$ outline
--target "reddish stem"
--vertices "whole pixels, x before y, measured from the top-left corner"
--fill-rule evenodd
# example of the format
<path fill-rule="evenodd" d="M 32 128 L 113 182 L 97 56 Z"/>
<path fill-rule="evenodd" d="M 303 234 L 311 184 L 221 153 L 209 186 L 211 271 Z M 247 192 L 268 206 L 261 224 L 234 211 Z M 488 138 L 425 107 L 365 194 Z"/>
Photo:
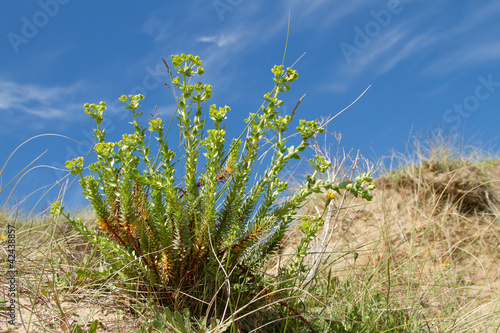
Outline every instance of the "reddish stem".
<path fill-rule="evenodd" d="M 259 227 L 255 232 L 249 235 L 238 243 L 233 245 L 230 249 L 231 251 L 238 247 L 245 242 L 250 239 L 254 237 L 259 233 L 262 231 L 263 227 Z M 227 248 L 218 253 L 217 256 L 220 256 L 224 254 L 227 250 Z"/>
<path fill-rule="evenodd" d="M 221 175 L 218 176 L 218 178 L 216 178 L 216 182 L 218 182 L 224 179 L 227 175 L 227 173 L 226 172 L 222 172 Z M 183 192 L 179 195 L 179 199 L 183 197 L 185 195 L 186 191 L 184 190 L 181 191 Z M 196 186 L 199 187 L 203 186 L 205 184 L 202 182 L 198 182 Z"/>

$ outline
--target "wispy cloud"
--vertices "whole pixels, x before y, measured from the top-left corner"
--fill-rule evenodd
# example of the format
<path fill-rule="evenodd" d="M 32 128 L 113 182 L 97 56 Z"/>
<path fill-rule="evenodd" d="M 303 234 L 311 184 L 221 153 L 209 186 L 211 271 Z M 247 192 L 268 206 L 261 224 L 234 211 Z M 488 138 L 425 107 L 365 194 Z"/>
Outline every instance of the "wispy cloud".
<path fill-rule="evenodd" d="M 163 20 L 159 18 L 156 14 L 153 14 L 144 22 L 142 32 L 153 37 L 154 42 L 160 42 L 165 40 L 172 34 L 168 31 L 171 31 L 170 26 L 167 20 Z"/>
<path fill-rule="evenodd" d="M 500 41 L 486 41 L 488 42 L 475 43 L 465 46 L 457 50 L 450 50 L 450 52 L 438 59 L 428 66 L 423 73 L 427 75 L 440 76 L 448 74 L 459 69 L 462 69 L 468 66 L 472 66 L 490 61 L 498 61 L 500 58 Z"/>
<path fill-rule="evenodd" d="M 296 0 L 292 1 L 285 1 L 284 5 L 288 11 L 295 14 L 291 17 L 292 21 L 292 24 L 299 24 L 302 30 L 311 28 L 316 30 L 320 27 L 324 29 L 338 23 L 342 19 L 370 3 L 369 1 L 343 1 L 321 0 L 310 2 L 305 2 L 301 0 Z M 323 11 L 324 13 L 328 13 L 325 18 L 320 21 L 313 19 L 318 16 L 318 14 L 319 11 Z"/>
<path fill-rule="evenodd" d="M 420 52 L 422 54 L 423 50 L 435 42 L 430 32 L 424 32 L 422 34 L 410 37 L 399 47 L 391 52 L 391 57 L 386 58 L 382 66 L 379 66 L 378 74 L 380 75 L 384 73 L 389 71 L 401 62 L 414 55 Z"/>
<path fill-rule="evenodd" d="M 367 67 L 378 68 L 386 67 L 388 68 L 392 68 L 392 66 L 385 66 L 386 63 L 392 59 L 397 49 L 402 48 L 405 41 L 408 36 L 408 31 L 395 28 L 388 31 L 377 39 L 373 41 L 373 45 L 369 46 L 365 49 L 361 49 L 358 59 L 351 64 L 353 65 L 348 68 L 349 72 L 357 74 L 365 71 Z"/>
<path fill-rule="evenodd" d="M 491 19 L 500 13 L 500 3 L 492 2 L 488 5 L 484 6 L 472 6 L 468 12 L 468 15 L 464 17 L 451 29 L 443 31 L 435 34 L 436 44 L 443 51 L 421 72 L 426 75 L 438 76 L 447 75 L 454 71 L 490 61 L 497 61 L 500 57 L 500 43 L 495 32 L 488 28 L 488 23 L 492 23 Z"/>
<path fill-rule="evenodd" d="M 492 2 L 488 4 L 480 3 L 474 3 L 469 12 L 466 19 L 461 22 L 457 27 L 457 31 L 467 31 L 475 26 L 482 25 L 486 22 L 493 18 L 495 21 L 500 13 L 500 3 L 496 1 L 492 1 Z"/>
<path fill-rule="evenodd" d="M 500 13 L 500 3 L 492 1 L 488 4 L 481 5 L 475 4 L 469 6 L 462 16 L 456 17 L 454 24 L 440 27 L 439 24 L 434 24 L 432 32 L 428 27 L 429 22 L 440 22 L 440 13 L 430 8 L 420 13 L 412 21 L 413 28 L 412 35 L 412 41 L 408 41 L 407 45 L 414 43 L 413 53 L 424 64 L 420 74 L 427 76 L 442 76 L 461 69 L 489 61 L 496 61 L 500 56 L 500 44 L 495 33 L 488 28 L 488 23 Z M 426 52 L 435 55 L 431 58 L 423 56 Z M 419 32 L 427 29 L 425 33 Z"/>
<path fill-rule="evenodd" d="M 382 75 L 392 70 L 405 61 L 413 61 L 414 65 L 420 67 L 420 73 L 425 76 L 442 76 L 465 67 L 500 59 L 500 42 L 493 33 L 484 27 L 485 23 L 500 12 L 500 4 L 492 2 L 485 6 L 471 6 L 462 17 L 458 17 L 456 23 L 451 25 L 439 20 L 446 8 L 437 4 L 433 6 L 427 6 L 411 9 L 407 3 L 402 13 L 394 17 L 389 26 L 381 30 L 380 34 L 372 38 L 369 45 L 363 48 L 359 48 L 359 53 L 352 55 L 352 63 L 339 62 L 336 66 L 336 76 L 340 78 L 345 85 L 350 85 L 368 72 L 372 73 L 372 79 Z M 337 85 L 332 85 L 332 91 L 337 91 Z M 364 23 L 359 23 L 355 25 L 364 28 Z M 457 40 L 464 41 L 457 44 Z"/>
<path fill-rule="evenodd" d="M 176 112 L 177 106 L 176 104 L 169 104 L 169 105 L 157 107 L 156 112 L 156 114 L 160 116 L 161 117 L 165 117 L 169 119 L 170 119 L 172 115 Z"/>
<path fill-rule="evenodd" d="M 69 97 L 78 91 L 81 85 L 80 82 L 67 87 L 42 87 L 30 84 L 20 84 L 10 81 L 0 80 L 0 109 L 13 114 L 18 113 L 35 116 L 44 119 L 70 119 L 68 112 L 71 112 L 76 106 L 68 105 Z"/>
<path fill-rule="evenodd" d="M 225 33 L 215 34 L 217 35 L 203 36 L 198 38 L 197 41 L 207 43 L 211 43 L 215 44 L 219 47 L 223 47 L 228 46 L 240 40 L 241 34 L 238 32 L 232 32 L 227 34 Z"/>

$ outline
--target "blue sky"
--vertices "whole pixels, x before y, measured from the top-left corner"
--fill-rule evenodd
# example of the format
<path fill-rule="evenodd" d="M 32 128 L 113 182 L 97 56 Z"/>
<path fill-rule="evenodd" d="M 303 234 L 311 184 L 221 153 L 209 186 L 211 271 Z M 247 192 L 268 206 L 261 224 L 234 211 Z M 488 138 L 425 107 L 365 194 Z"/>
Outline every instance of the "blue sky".
<path fill-rule="evenodd" d="M 197 0 L 167 2 L 42 0 L 37 1 L 0 1 L 0 110 L 2 117 L 0 124 L 0 168 L 16 147 L 29 138 L 36 137 L 24 145 L 9 160 L 2 173 L 2 187 L 35 158 L 42 154 L 29 168 L 37 166 L 21 179 L 9 199 L 11 205 L 31 195 L 30 203 L 40 200 L 36 209 L 43 209 L 56 197 L 57 187 L 43 197 L 43 192 L 66 173 L 54 168 L 61 168 L 67 159 L 86 154 L 90 148 L 93 122 L 83 113 L 82 105 L 87 102 L 107 101 L 108 139 L 117 140 L 124 131 L 130 131 L 128 114 L 117 100 L 121 94 L 145 94 L 143 110 L 147 115 L 157 106 L 165 119 L 170 119 L 176 107 L 171 92 L 161 83 L 169 79 L 161 59 L 169 60 L 172 54 L 188 53 L 199 55 L 204 62 L 205 74 L 202 81 L 214 85 L 212 103 L 231 106 L 228 122 L 229 135 L 238 135 L 244 126 L 243 119 L 260 107 L 263 94 L 272 89 L 272 65 L 281 63 L 286 39 L 288 20 L 290 15 L 290 33 L 285 63 L 289 66 L 306 53 L 294 67 L 299 72 L 299 79 L 285 97 L 284 113 L 290 113 L 300 97 L 306 95 L 295 117 L 312 119 L 334 115 L 358 97 L 367 87 L 372 86 L 359 101 L 330 124 L 328 130 L 342 133 L 342 147 L 358 150 L 374 160 L 394 149 L 404 151 L 410 132 L 423 135 L 439 129 L 497 145 L 500 119 L 500 1 L 339 1 L 331 0 L 293 1 Z M 83 204 L 77 185 L 67 192 L 67 201 Z M 1 203 L 5 202 L 15 184 L 10 184 L 0 195 Z"/>

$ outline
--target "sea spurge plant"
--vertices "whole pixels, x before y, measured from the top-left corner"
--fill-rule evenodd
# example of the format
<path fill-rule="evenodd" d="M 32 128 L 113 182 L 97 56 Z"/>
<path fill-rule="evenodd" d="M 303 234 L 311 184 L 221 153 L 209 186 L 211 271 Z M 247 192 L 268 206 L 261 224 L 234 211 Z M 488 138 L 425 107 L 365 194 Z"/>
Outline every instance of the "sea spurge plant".
<path fill-rule="evenodd" d="M 84 160 L 83 157 L 80 157 L 76 158 L 66 162 L 65 167 L 71 170 L 71 174 L 74 175 L 81 175 L 82 172 L 84 168 L 83 165 Z"/>
<path fill-rule="evenodd" d="M 71 173 L 80 177 L 80 184 L 96 215 L 97 230 L 86 228 L 81 222 L 63 214 L 94 246 L 98 247 L 122 275 L 143 282 L 135 289 L 154 290 L 161 303 L 182 307 L 188 307 L 199 312 L 204 307 L 199 304 L 214 304 L 214 300 L 231 301 L 236 308 L 267 288 L 258 271 L 276 251 L 296 213 L 312 193 L 328 190 L 338 192 L 347 191 L 371 201 L 370 176 L 366 175 L 352 182 L 337 184 L 316 177 L 317 173 L 324 173 L 331 163 L 320 156 L 312 161 L 315 171 L 313 175 L 307 175 L 303 186 L 290 197 L 280 198 L 289 185 L 279 177 L 291 159 L 299 159 L 313 138 L 324 130 L 317 122 L 301 120 L 297 130 L 302 138 L 297 146 L 288 145 L 286 135 L 293 116 L 279 116 L 279 109 L 284 102 L 278 99 L 279 94 L 290 90 L 290 84 L 299 77 L 295 70 L 276 65 L 272 70 L 275 87 L 265 95 L 262 107 L 247 119 L 247 135 L 234 139 L 227 144 L 225 122 L 231 109 L 227 106 L 208 105 L 213 86 L 199 82 L 191 84 L 189 78 L 204 73 L 201 60 L 193 55 L 172 56 L 173 67 L 179 76 L 172 78 L 172 83 L 180 92 L 177 96 L 177 117 L 180 134 L 180 157 L 170 147 L 162 118 L 151 119 L 146 127 L 139 122 L 143 112 L 138 112 L 143 95 L 124 95 L 119 98 L 132 113 L 133 133 L 122 135 L 122 141 L 106 142 L 104 129 L 99 128 L 104 116 L 105 103 L 84 105 L 85 111 L 96 121 L 94 154 L 98 160 L 89 166 L 92 175 L 83 176 L 83 157 L 66 163 Z M 273 155 L 267 167 L 252 181 L 264 139 L 273 143 Z M 303 243 L 305 249 L 321 223 L 321 217 L 303 227 L 308 237 Z M 244 296 L 234 297 L 230 294 L 236 290 L 245 291 Z M 61 214 L 62 206 L 55 204 L 54 213 Z M 229 282 L 230 288 L 219 288 Z"/>

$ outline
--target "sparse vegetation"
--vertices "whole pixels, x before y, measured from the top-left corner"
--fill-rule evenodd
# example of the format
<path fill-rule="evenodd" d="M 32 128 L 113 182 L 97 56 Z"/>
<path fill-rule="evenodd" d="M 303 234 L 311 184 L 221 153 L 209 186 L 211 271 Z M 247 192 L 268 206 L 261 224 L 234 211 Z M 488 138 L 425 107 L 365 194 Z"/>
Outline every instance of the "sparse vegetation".
<path fill-rule="evenodd" d="M 313 143 L 316 158 L 303 188 L 283 178 L 280 158 L 300 153 L 299 147 L 286 150 L 279 126 L 285 130 L 291 120 L 277 117 L 278 99 L 270 93 L 263 113 L 251 116 L 249 127 L 264 138 L 263 130 L 277 131 L 271 138 L 278 153 L 259 183 L 247 183 L 252 167 L 244 170 L 244 161 L 258 160 L 235 140 L 226 150 L 222 133 L 208 132 L 210 139 L 202 139 L 204 119 L 197 110 L 197 120 L 188 120 L 188 103 L 184 98 L 199 98 L 194 92 L 206 92 L 212 88 L 178 81 L 181 92 L 179 115 L 186 153 L 176 165 L 163 137 L 161 123 L 155 119 L 150 125 L 160 144 L 158 160 L 144 140 L 145 130 L 138 121 L 140 95 L 124 98 L 134 115 L 134 132 L 106 154 L 104 134 L 98 125 L 96 133 L 98 160 L 92 167 L 99 175 L 95 180 L 83 175 L 83 160 L 69 162 L 74 174 L 81 174 L 81 183 L 92 204 L 92 210 L 67 213 L 56 203 L 52 213 L 65 215 L 67 220 L 44 215 L 25 219 L 5 206 L 1 214 L 0 235 L 7 235 L 7 224 L 16 226 L 16 249 L 18 326 L 0 324 L 1 329 L 15 332 L 328 332 L 500 332 L 499 250 L 500 238 L 500 160 L 479 149 L 463 149 L 439 139 L 426 146 L 415 146 L 413 156 L 393 154 L 393 168 L 377 173 L 373 202 L 367 189 L 374 166 L 360 155 L 352 156 L 339 150 L 334 157 L 326 144 Z M 222 202 L 236 195 L 242 208 L 260 187 L 265 200 L 255 200 L 249 212 L 242 215 L 235 207 L 231 220 L 235 229 L 245 232 L 219 231 L 228 205 Z M 171 220 L 169 244 L 158 229 L 158 209 L 179 217 Z M 310 122 L 300 130 L 311 140 L 327 122 Z M 208 112 L 219 132 L 227 108 L 210 108 Z M 163 175 L 172 177 L 168 191 L 151 185 Z M 106 105 L 87 105 L 87 112 L 99 120 Z M 280 88 L 280 80 L 290 72 L 275 67 L 276 93 Z M 208 154 L 205 168 L 195 166 L 202 149 Z M 0 313 L 5 313 L 8 298 L 5 289 L 0 297 Z M 290 202 L 284 199 L 285 194 L 300 201 L 288 210 L 279 210 Z M 164 170 L 182 163 L 186 166 L 183 173 Z M 205 229 L 214 235 L 220 232 L 226 237 L 198 237 Z M 135 148 L 143 160 L 125 157 Z M 135 135 L 135 144 L 125 148 L 125 142 Z M 163 268 L 164 254 L 174 263 Z M 6 239 L 1 238 L 0 249 L 6 254 Z M 197 260 L 199 251 L 207 253 L 207 260 Z M 192 234 L 182 236 L 171 230 L 186 230 Z M 8 267 L 7 256 L 1 255 L 1 266 Z M 300 185 L 306 177 L 292 174 Z M 131 236 L 124 246 L 118 239 Z M 183 270 L 178 277 L 167 272 Z M 190 223 L 198 223 L 196 228 L 185 229 Z M 238 178 L 247 185 L 237 188 Z M 180 244 L 187 248 L 180 257 Z M 288 190 L 279 184 L 292 184 Z M 219 214 L 206 214 L 211 209 Z"/>

